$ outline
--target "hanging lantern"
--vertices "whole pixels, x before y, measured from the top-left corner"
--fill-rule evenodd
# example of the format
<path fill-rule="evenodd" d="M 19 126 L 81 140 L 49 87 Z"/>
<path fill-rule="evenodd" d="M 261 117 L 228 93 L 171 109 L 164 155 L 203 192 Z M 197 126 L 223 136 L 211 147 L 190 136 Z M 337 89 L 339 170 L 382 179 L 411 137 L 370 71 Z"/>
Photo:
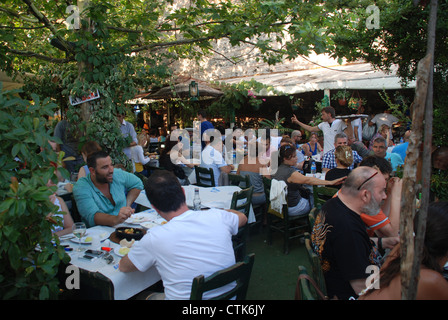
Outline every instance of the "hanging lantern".
<path fill-rule="evenodd" d="M 199 99 L 199 92 L 198 83 L 194 82 L 196 81 L 191 81 L 191 83 L 189 85 L 189 96 L 191 101 L 198 101 Z"/>

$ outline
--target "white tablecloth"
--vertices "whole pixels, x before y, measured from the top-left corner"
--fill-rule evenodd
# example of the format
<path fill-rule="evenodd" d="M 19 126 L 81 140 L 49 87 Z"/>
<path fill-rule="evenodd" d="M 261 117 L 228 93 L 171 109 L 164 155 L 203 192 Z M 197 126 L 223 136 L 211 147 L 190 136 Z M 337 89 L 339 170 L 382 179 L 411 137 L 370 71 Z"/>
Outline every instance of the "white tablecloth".
<path fill-rule="evenodd" d="M 210 208 L 230 209 L 232 197 L 234 192 L 242 189 L 237 186 L 221 186 L 219 187 L 198 187 L 200 195 L 201 201 L 202 206 Z M 186 202 L 188 207 L 193 207 L 194 189 L 198 186 L 191 185 L 187 186 L 183 186 L 186 196 Z M 150 203 L 147 198 L 144 190 L 143 190 L 135 201 L 137 203 L 148 208 L 152 208 Z M 248 223 L 252 223 L 256 221 L 252 205 L 251 206 L 248 219 Z"/>
<path fill-rule="evenodd" d="M 71 258 L 71 264 L 92 272 L 98 272 L 110 279 L 114 287 L 114 296 L 115 300 L 123 300 L 128 299 L 138 293 L 159 281 L 161 277 L 154 266 L 145 272 L 137 272 L 124 273 L 118 270 L 118 264 L 121 257 L 111 251 L 115 261 L 111 264 L 107 264 L 105 260 L 101 258 L 91 261 L 87 261 L 78 258 L 85 252 L 77 252 L 78 245 L 76 244 L 76 240 L 63 240 L 61 244 L 68 244 L 74 249 L 68 254 Z M 101 239 L 108 238 L 101 242 L 99 247 L 95 247 L 91 244 L 81 245 L 85 249 L 93 249 L 97 250 L 101 247 L 110 247 L 114 249 L 121 246 L 109 240 L 108 236 L 115 231 L 115 228 L 104 226 L 95 226 L 87 230 L 86 236 L 99 236 Z"/>

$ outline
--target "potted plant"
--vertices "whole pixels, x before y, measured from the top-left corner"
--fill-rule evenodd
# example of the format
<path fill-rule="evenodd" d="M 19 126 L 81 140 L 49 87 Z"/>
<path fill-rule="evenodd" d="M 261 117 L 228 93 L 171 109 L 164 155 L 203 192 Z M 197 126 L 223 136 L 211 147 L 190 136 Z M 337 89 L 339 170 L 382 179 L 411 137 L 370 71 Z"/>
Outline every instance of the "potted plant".
<path fill-rule="evenodd" d="M 293 96 L 289 96 L 290 100 L 291 107 L 293 111 L 296 111 L 302 106 L 303 100 L 302 98 L 296 98 Z"/>
<path fill-rule="evenodd" d="M 335 95 L 332 96 L 332 100 L 338 101 L 339 105 L 342 106 L 346 106 L 347 102 L 348 99 L 350 95 L 348 91 L 346 90 L 338 90 Z"/>
<path fill-rule="evenodd" d="M 367 100 L 362 98 L 351 97 L 348 102 L 348 107 L 353 110 L 357 110 L 362 106 L 364 105 L 365 106 L 367 102 Z"/>

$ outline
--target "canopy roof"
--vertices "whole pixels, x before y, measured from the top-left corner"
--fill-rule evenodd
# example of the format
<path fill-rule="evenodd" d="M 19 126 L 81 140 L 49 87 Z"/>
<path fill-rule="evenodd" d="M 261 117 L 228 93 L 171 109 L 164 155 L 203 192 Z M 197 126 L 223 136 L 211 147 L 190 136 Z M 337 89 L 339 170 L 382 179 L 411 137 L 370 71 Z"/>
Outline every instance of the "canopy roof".
<path fill-rule="evenodd" d="M 186 80 L 184 79 L 174 85 L 161 88 L 155 92 L 150 93 L 142 97 L 142 99 L 156 99 L 179 98 L 189 98 L 189 86 L 192 81 L 198 82 L 199 97 L 217 97 L 222 96 L 223 92 L 210 86 L 207 82 L 196 79 L 190 78 Z"/>
<path fill-rule="evenodd" d="M 231 84 L 238 83 L 243 80 L 253 79 L 266 85 L 272 86 L 277 90 L 290 94 L 296 94 L 306 92 L 323 90 L 327 89 L 334 90 L 338 89 L 367 90 L 384 90 L 403 89 L 400 79 L 396 74 L 397 67 L 395 65 L 389 74 L 378 70 L 374 70 L 369 63 L 356 63 L 350 64 L 295 71 L 264 74 L 248 77 L 244 77 L 225 79 L 219 81 Z M 415 88 L 415 81 L 408 83 L 407 88 Z M 257 94 L 263 96 L 263 90 Z"/>

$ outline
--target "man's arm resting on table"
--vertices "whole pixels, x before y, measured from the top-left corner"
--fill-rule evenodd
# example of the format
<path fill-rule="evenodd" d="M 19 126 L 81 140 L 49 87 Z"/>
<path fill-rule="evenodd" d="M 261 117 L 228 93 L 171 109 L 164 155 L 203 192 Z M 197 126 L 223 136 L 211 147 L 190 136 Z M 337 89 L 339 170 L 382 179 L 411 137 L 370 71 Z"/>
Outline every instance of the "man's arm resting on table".
<path fill-rule="evenodd" d="M 113 215 L 105 213 L 99 212 L 95 213 L 94 217 L 94 221 L 96 225 L 99 225 L 114 226 L 120 223 L 122 223 L 126 220 L 133 214 L 135 210 L 128 206 L 124 207 L 122 207 L 119 212 L 118 215 Z"/>
<path fill-rule="evenodd" d="M 131 261 L 128 256 L 129 255 L 126 255 L 120 260 L 119 265 L 119 270 L 122 272 L 128 272 L 139 271 Z"/>

